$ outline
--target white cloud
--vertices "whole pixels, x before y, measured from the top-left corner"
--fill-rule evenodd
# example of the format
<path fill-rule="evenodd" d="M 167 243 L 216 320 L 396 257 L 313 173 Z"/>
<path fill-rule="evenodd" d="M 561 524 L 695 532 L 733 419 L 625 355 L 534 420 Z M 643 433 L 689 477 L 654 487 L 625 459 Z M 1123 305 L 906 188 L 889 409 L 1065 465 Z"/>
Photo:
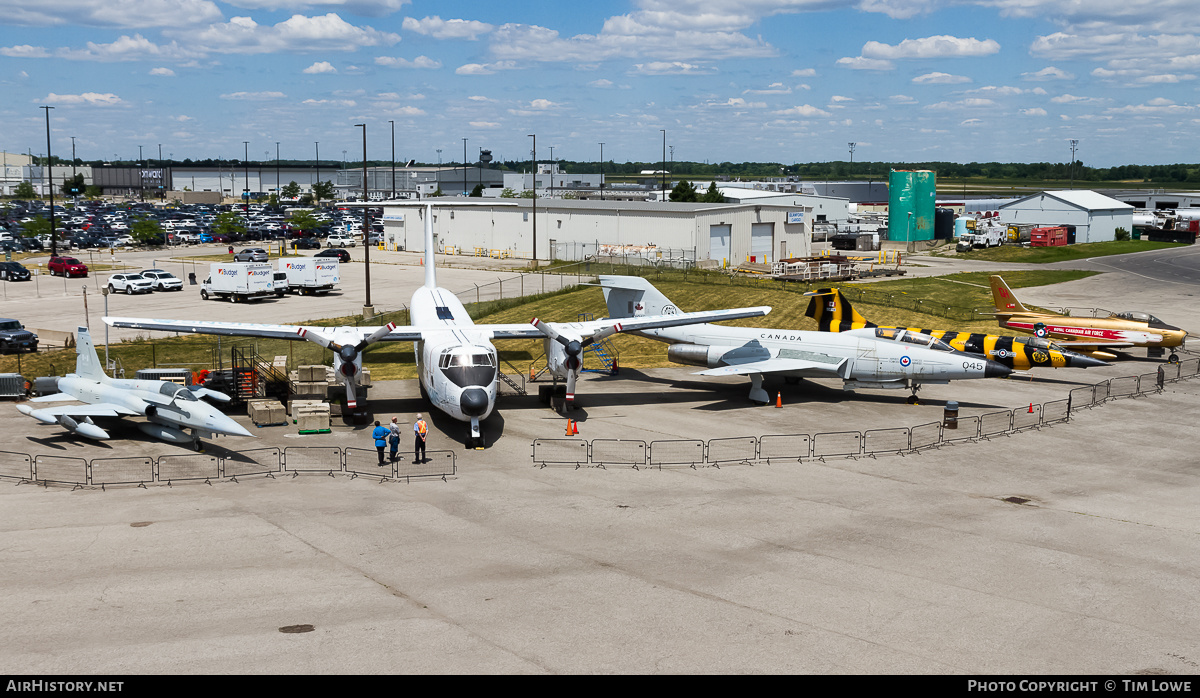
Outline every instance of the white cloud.
<path fill-rule="evenodd" d="M 1024 94 L 1028 91 L 1012 86 L 992 86 L 990 85 L 964 91 L 964 94 L 982 94 L 1000 96 L 1010 96 Z M 1041 92 L 1044 94 L 1044 90 Z"/>
<path fill-rule="evenodd" d="M 252 54 L 281 52 L 352 51 L 364 46 L 392 45 L 402 40 L 398 34 L 378 31 L 370 27 L 357 27 L 348 23 L 334 12 L 325 15 L 309 17 L 297 14 L 273 26 L 260 25 L 250 17 L 233 17 L 228 23 L 211 25 L 204 30 L 183 32 L 172 30 L 169 34 L 187 37 L 188 45 L 198 46 L 213 52 Z"/>
<path fill-rule="evenodd" d="M 743 94 L 790 94 L 792 90 L 791 88 L 787 87 L 781 82 L 770 83 L 765 89 L 747 89 L 743 91 Z"/>
<path fill-rule="evenodd" d="M 805 105 L 800 105 L 787 109 L 771 112 L 774 114 L 789 116 L 798 116 L 807 118 L 818 117 L 827 117 L 832 116 L 832 114 L 819 108 L 807 104 Z"/>
<path fill-rule="evenodd" d="M 653 62 L 642 64 L 635 64 L 635 72 L 647 75 L 705 75 L 715 72 L 711 67 L 675 61 L 673 62 Z"/>
<path fill-rule="evenodd" d="M 168 77 L 177 75 L 174 71 L 168 68 L 163 67 L 159 67 L 151 70 L 149 75 L 160 76 L 166 76 Z"/>
<path fill-rule="evenodd" d="M 1177 104 L 1171 100 L 1164 98 L 1155 98 L 1144 104 L 1112 108 L 1107 109 L 1105 113 L 1116 114 L 1147 115 L 1162 115 L 1187 113 L 1193 111 L 1195 107 Z"/>
<path fill-rule="evenodd" d="M 325 106 L 352 107 L 357 106 L 357 102 L 354 100 L 330 100 L 304 99 L 301 104 L 312 106 Z"/>
<path fill-rule="evenodd" d="M 1196 79 L 1194 75 L 1186 74 L 1181 75 L 1171 74 L 1159 74 L 1157 75 L 1147 75 L 1138 78 L 1136 82 L 1150 84 L 1161 84 L 1165 83 L 1170 84 Z"/>
<path fill-rule="evenodd" d="M 327 61 L 318 61 L 320 62 L 315 62 L 310 66 L 302 71 L 305 74 L 314 74 L 337 73 L 337 69 L 332 64 Z"/>
<path fill-rule="evenodd" d="M 978 125 L 983 123 L 981 119 L 975 118 L 971 118 L 973 119 L 968 119 L 961 122 L 959 126 L 973 126 Z"/>
<path fill-rule="evenodd" d="M 470 121 L 469 125 L 478 129 L 494 129 L 498 128 L 502 125 L 498 122 L 482 121 Z"/>
<path fill-rule="evenodd" d="M 455 73 L 461 75 L 490 75 L 500 70 L 514 69 L 517 67 L 515 61 L 500 61 L 489 64 L 465 64 L 456 69 Z"/>
<path fill-rule="evenodd" d="M 587 83 L 590 86 L 600 88 L 608 88 L 613 86 L 615 84 L 610 80 L 601 78 Z"/>
<path fill-rule="evenodd" d="M 469 96 L 468 99 L 472 101 L 481 102 L 493 102 L 494 100 L 484 96 L 474 95 L 476 96 Z"/>
<path fill-rule="evenodd" d="M 403 106 L 390 110 L 390 113 L 403 116 L 422 116 L 426 114 L 426 112 L 418 107 L 408 106 Z"/>
<path fill-rule="evenodd" d="M 835 103 L 850 102 L 855 101 L 854 98 L 839 95 L 835 95 L 830 98 L 831 102 Z"/>
<path fill-rule="evenodd" d="M 355 15 L 376 17 L 392 13 L 402 8 L 410 0 L 224 0 L 228 4 L 247 9 L 256 9 L 276 11 L 293 11 L 318 7 L 343 9 Z"/>
<path fill-rule="evenodd" d="M 1047 113 L 1045 109 L 1034 107 L 1036 108 L 1021 109 L 1020 112 L 1021 114 L 1031 116 L 1047 116 Z"/>
<path fill-rule="evenodd" d="M 216 4 L 207 0 L 123 0 L 119 2 L 104 0 L 55 0 L 49 3 L 42 0 L 3 0 L 4 24 L 16 25 L 51 26 L 78 25 L 97 27 L 139 28 L 160 27 L 183 27 L 219 21 L 223 16 Z"/>
<path fill-rule="evenodd" d="M 440 61 L 421 55 L 412 60 L 396 57 L 377 56 L 374 60 L 375 64 L 381 66 L 399 68 L 434 69 L 442 67 L 442 63 Z"/>
<path fill-rule="evenodd" d="M 562 105 L 545 99 L 533 99 L 529 105 L 529 108 L 541 110 L 553 109 Z"/>
<path fill-rule="evenodd" d="M 494 29 L 493 25 L 478 21 L 458 19 L 443 20 L 438 16 L 424 18 L 420 20 L 410 17 L 404 19 L 402 25 L 403 29 L 438 39 L 461 39 L 476 40 L 480 35 L 488 33 Z"/>
<path fill-rule="evenodd" d="M 807 68 L 805 69 L 799 69 L 792 71 L 791 76 L 796 77 L 811 77 L 816 76 L 816 70 L 812 68 Z"/>
<path fill-rule="evenodd" d="M 502 25 L 491 34 L 490 52 L 498 59 L 540 62 L 592 63 L 621 57 L 659 62 L 679 62 L 712 61 L 730 58 L 763 58 L 776 56 L 779 51 L 760 39 L 753 39 L 716 20 L 707 6 L 693 8 L 695 15 L 677 10 L 634 13 L 608 18 L 598 34 L 580 34 L 563 39 L 556 30 L 534 25 L 511 23 Z M 737 22 L 739 28 L 748 24 Z M 657 0 L 642 0 L 648 4 Z"/>
<path fill-rule="evenodd" d="M 996 103 L 993 100 L 984 98 L 966 98 L 954 102 L 944 101 L 928 105 L 924 109 L 935 110 L 952 110 L 978 108 L 992 106 Z"/>
<path fill-rule="evenodd" d="M 932 72 L 913 78 L 911 82 L 918 84 L 958 84 L 971 82 L 971 79 L 965 76 L 955 75 L 942 72 Z"/>
<path fill-rule="evenodd" d="M 0 48 L 0 55 L 19 58 L 45 58 L 51 55 L 44 47 L 27 45 L 17 45 L 13 46 Z"/>
<path fill-rule="evenodd" d="M 961 57 L 976 57 L 990 55 L 999 52 L 1000 46 L 996 41 L 989 39 L 981 41 L 974 38 L 962 38 L 946 35 L 940 35 L 917 39 L 907 39 L 894 46 L 870 40 L 864 45 L 861 53 L 863 57 L 883 60 Z"/>
<path fill-rule="evenodd" d="M 1051 98 L 1051 102 L 1059 104 L 1093 104 L 1102 102 L 1103 100 L 1099 98 L 1094 98 L 1079 96 L 1068 94 L 1064 94 Z"/>
<path fill-rule="evenodd" d="M 112 106 L 123 104 L 123 100 L 113 93 L 100 93 L 89 92 L 80 94 L 62 94 L 50 93 L 46 98 L 37 101 L 55 105 L 77 105 L 84 104 L 92 106 Z"/>
<path fill-rule="evenodd" d="M 284 98 L 287 96 L 284 93 L 276 91 L 247 92 L 242 91 L 233 93 L 221 94 L 219 98 L 229 100 L 254 101 L 265 101 Z"/>
<path fill-rule="evenodd" d="M 1029 73 L 1022 73 L 1021 75 L 1024 80 L 1033 81 L 1063 80 L 1076 78 L 1074 74 L 1060 69 L 1053 66 L 1049 66 L 1038 71 Z"/>
<path fill-rule="evenodd" d="M 917 100 L 910 96 L 897 94 L 899 95 L 893 95 L 888 98 L 888 101 L 895 104 L 913 104 L 917 103 Z"/>
<path fill-rule="evenodd" d="M 892 70 L 895 66 L 891 61 L 885 60 L 875 59 L 859 56 L 857 57 L 844 57 L 837 60 L 837 64 L 850 69 L 861 70 Z"/>
<path fill-rule="evenodd" d="M 163 45 L 157 44 L 136 33 L 133 37 L 123 35 L 107 45 L 88 41 L 83 49 L 60 48 L 55 52 L 56 56 L 64 59 L 106 62 L 148 60 L 181 60 L 203 56 L 202 52 L 190 47 L 186 48 L 173 41 L 169 44 Z"/>

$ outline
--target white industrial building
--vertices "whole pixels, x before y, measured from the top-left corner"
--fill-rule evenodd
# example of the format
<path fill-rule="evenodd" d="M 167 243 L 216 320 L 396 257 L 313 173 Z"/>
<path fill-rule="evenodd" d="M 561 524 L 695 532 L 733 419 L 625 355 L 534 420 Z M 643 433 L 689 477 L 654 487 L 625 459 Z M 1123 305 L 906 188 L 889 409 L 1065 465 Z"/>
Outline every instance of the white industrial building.
<path fill-rule="evenodd" d="M 814 224 L 827 223 L 843 228 L 850 219 L 850 204 L 847 198 L 817 195 L 813 193 L 781 193 L 767 189 L 747 188 L 725 183 L 718 183 L 718 190 L 728 203 L 755 203 L 799 207 L 811 213 L 810 222 Z"/>
<path fill-rule="evenodd" d="M 440 249 L 452 248 L 460 254 L 489 253 L 521 258 L 531 258 L 536 223 L 537 259 L 583 260 L 587 257 L 633 255 L 649 259 L 692 260 L 721 266 L 752 261 L 762 263 L 811 254 L 808 225 L 811 209 L 800 205 L 776 203 L 718 203 L 628 202 L 587 200 L 501 199 L 475 206 L 461 206 L 462 199 L 429 199 L 434 207 L 434 229 Z M 384 205 L 385 242 L 410 251 L 423 251 L 424 209 Z"/>
<path fill-rule="evenodd" d="M 1007 224 L 1030 224 L 1040 226 L 1075 226 L 1075 243 L 1114 241 L 1117 227 L 1132 232 L 1134 207 L 1112 198 L 1087 190 L 1043 191 L 999 206 L 1000 217 Z"/>

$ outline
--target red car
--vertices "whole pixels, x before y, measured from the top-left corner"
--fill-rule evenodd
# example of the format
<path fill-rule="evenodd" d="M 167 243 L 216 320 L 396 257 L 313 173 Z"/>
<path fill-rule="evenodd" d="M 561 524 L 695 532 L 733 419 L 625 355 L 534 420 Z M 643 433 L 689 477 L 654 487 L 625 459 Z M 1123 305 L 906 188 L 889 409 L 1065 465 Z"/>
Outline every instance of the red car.
<path fill-rule="evenodd" d="M 84 277 L 88 276 L 88 267 L 76 258 L 55 255 L 57 256 L 52 256 L 48 264 L 48 270 L 51 275 L 59 275 L 69 277 L 75 276 Z"/>

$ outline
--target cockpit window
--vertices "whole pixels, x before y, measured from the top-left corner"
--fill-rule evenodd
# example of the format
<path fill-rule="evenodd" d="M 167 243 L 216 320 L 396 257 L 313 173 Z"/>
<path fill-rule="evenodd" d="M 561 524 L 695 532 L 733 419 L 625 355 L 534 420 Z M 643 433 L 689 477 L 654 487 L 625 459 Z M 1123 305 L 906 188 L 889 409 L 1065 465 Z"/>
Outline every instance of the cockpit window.
<path fill-rule="evenodd" d="M 1139 322 L 1156 323 L 1163 323 L 1160 319 L 1148 313 L 1139 311 L 1125 311 L 1112 314 L 1112 317 L 1122 319 Z"/>
<path fill-rule="evenodd" d="M 187 401 L 194 401 L 197 399 L 193 393 L 185 387 L 173 383 L 165 382 L 159 389 L 160 394 L 176 399 Z"/>
<path fill-rule="evenodd" d="M 876 335 L 878 338 L 896 341 L 901 331 L 896 328 L 889 328 L 881 327 L 876 329 Z"/>
<path fill-rule="evenodd" d="M 495 364 L 493 356 L 489 354 L 484 353 L 482 354 L 476 354 L 472 355 L 472 366 L 494 366 Z"/>
<path fill-rule="evenodd" d="M 906 332 L 901 338 L 902 342 L 923 346 L 929 346 L 933 340 L 931 336 L 918 333 Z"/>

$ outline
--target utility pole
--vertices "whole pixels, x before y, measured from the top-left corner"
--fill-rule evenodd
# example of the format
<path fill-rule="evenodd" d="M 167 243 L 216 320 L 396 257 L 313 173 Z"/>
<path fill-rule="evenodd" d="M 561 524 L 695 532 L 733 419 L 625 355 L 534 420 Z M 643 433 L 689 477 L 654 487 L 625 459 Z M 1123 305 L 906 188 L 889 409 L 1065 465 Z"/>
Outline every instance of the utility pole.
<path fill-rule="evenodd" d="M 848 177 L 852 171 L 853 167 L 853 161 L 854 151 L 857 144 L 856 142 L 849 142 L 848 145 L 850 157 L 850 165 L 848 173 Z"/>
<path fill-rule="evenodd" d="M 158 165 L 160 172 L 159 184 L 160 196 L 160 201 L 165 201 L 165 170 L 162 164 L 162 153 L 161 149 L 162 145 L 160 142 L 158 145 Z"/>
<path fill-rule="evenodd" d="M 139 156 L 137 165 L 139 170 L 139 197 L 140 201 L 144 202 L 144 171 L 143 150 L 143 146 L 139 145 Z"/>
<path fill-rule="evenodd" d="M 394 120 L 389 120 L 389 124 L 391 125 L 391 148 L 392 152 L 391 159 L 391 200 L 396 198 L 395 192 L 396 190 L 395 177 L 395 143 Z"/>
<path fill-rule="evenodd" d="M 661 129 L 663 140 L 663 149 L 661 162 L 662 172 L 662 188 L 661 201 L 666 201 L 666 134 L 665 129 Z"/>
<path fill-rule="evenodd" d="M 76 175 L 76 168 L 75 161 L 76 159 L 75 142 L 76 137 L 72 136 L 71 138 L 72 142 L 72 177 L 74 178 Z"/>
<path fill-rule="evenodd" d="M 1078 139 L 1070 139 L 1071 154 L 1070 173 L 1070 188 L 1073 189 L 1073 177 L 1076 158 L 1075 154 L 1078 143 Z"/>
<path fill-rule="evenodd" d="M 315 145 L 316 159 L 316 183 L 320 183 L 319 150 L 319 142 L 315 142 L 314 145 Z M 314 196 L 314 201 L 319 202 Z M 314 195 L 315 193 L 315 186 L 314 188 Z"/>
<path fill-rule="evenodd" d="M 280 161 L 279 150 L 280 142 L 276 142 L 276 184 L 275 190 L 276 196 L 276 205 L 280 204 L 281 195 L 280 176 Z"/>
<path fill-rule="evenodd" d="M 550 162 L 551 166 L 550 175 L 550 191 L 549 195 L 550 199 L 554 199 L 554 187 L 555 189 L 554 174 L 556 170 L 554 156 L 554 146 L 550 146 Z"/>
<path fill-rule="evenodd" d="M 467 187 L 467 138 L 462 138 L 464 149 L 463 172 L 463 195 L 465 196 L 469 194 Z"/>
<path fill-rule="evenodd" d="M 249 194 L 248 165 L 248 141 L 244 141 L 244 188 L 243 192 L 244 204 L 244 211 L 248 218 Z"/>

